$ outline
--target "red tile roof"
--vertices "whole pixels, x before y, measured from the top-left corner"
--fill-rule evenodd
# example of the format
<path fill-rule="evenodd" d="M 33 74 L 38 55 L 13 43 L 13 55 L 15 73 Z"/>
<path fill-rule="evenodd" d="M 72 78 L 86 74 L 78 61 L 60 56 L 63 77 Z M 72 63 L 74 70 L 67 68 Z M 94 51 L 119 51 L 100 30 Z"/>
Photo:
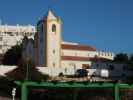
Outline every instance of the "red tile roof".
<path fill-rule="evenodd" d="M 80 61 L 89 61 L 93 58 L 88 57 L 84 57 L 74 56 L 62 56 L 61 59 L 63 60 L 67 60 Z"/>
<path fill-rule="evenodd" d="M 96 49 L 90 46 L 80 45 L 76 45 L 66 44 L 62 44 L 61 47 L 63 49 L 75 50 L 79 50 L 90 51 L 96 51 Z"/>
<path fill-rule="evenodd" d="M 111 61 L 108 59 L 95 57 L 88 57 L 74 56 L 63 56 L 62 55 L 61 60 L 66 60 L 79 61 L 95 61 L 93 62 L 98 61 Z"/>

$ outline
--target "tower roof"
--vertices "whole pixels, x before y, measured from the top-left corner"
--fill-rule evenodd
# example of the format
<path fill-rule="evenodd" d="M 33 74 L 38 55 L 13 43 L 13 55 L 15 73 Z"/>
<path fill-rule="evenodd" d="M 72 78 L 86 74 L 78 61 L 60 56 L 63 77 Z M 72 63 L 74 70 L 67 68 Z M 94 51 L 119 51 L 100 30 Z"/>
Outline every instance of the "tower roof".
<path fill-rule="evenodd" d="M 55 20 L 56 18 L 52 11 L 50 10 L 48 10 L 48 12 L 46 16 L 47 20 Z"/>

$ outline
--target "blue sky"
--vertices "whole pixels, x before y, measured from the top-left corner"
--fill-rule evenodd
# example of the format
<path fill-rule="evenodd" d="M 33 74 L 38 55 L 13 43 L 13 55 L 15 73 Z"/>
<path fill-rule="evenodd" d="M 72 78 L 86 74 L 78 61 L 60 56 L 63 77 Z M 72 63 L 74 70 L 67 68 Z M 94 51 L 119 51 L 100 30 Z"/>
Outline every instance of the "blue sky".
<path fill-rule="evenodd" d="M 103 50 L 110 51 L 117 53 L 121 52 L 132 53 L 133 53 L 133 4 L 133 0 L 1 0 L 0 5 L 0 19 L 1 19 L 3 23 L 8 24 L 30 24 L 35 25 L 39 18 L 46 14 L 48 8 L 51 8 L 54 12 L 56 16 L 60 16 L 62 20 L 62 35 L 63 39 L 67 41 L 78 42 L 82 44 L 85 44 L 90 45 L 95 47 L 99 50 Z"/>

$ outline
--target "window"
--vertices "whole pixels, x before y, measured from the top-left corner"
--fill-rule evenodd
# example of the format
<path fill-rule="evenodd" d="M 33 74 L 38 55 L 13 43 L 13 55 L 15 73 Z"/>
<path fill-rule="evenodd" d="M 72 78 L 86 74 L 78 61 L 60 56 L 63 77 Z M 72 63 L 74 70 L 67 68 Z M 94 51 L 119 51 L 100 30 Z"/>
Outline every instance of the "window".
<path fill-rule="evenodd" d="M 75 64 L 73 63 L 68 64 L 71 66 L 75 66 Z"/>
<path fill-rule="evenodd" d="M 55 50 L 53 50 L 53 54 L 55 54 Z"/>
<path fill-rule="evenodd" d="M 53 67 L 55 67 L 55 63 L 53 61 Z"/>
<path fill-rule="evenodd" d="M 65 68 L 65 73 L 67 73 L 67 68 Z"/>
<path fill-rule="evenodd" d="M 56 25 L 54 23 L 52 26 L 52 32 L 56 32 Z"/>
<path fill-rule="evenodd" d="M 85 69 L 89 69 L 90 68 L 89 64 L 82 64 L 82 68 Z"/>

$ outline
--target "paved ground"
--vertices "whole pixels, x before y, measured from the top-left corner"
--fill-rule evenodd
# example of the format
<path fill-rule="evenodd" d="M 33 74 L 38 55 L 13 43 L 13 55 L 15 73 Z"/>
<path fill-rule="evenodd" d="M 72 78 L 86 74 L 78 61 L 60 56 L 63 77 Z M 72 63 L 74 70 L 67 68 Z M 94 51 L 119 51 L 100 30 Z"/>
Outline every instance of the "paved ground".
<path fill-rule="evenodd" d="M 0 91 L 0 100 L 12 100 L 12 97 L 8 95 L 4 94 Z M 15 98 L 15 100 L 20 100 L 16 98 Z"/>
<path fill-rule="evenodd" d="M 4 97 L 0 97 L 0 100 L 13 100 L 10 98 Z"/>

